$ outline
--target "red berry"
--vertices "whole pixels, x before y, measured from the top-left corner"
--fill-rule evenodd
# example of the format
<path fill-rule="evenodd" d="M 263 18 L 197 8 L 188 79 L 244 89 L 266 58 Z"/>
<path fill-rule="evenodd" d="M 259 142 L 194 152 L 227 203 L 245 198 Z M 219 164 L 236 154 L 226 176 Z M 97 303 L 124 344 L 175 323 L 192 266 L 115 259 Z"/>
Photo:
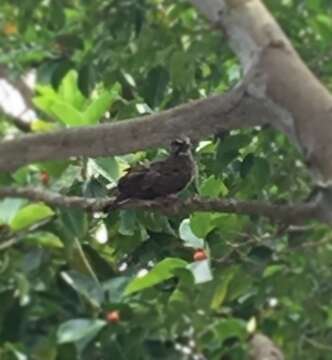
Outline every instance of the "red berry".
<path fill-rule="evenodd" d="M 49 183 L 50 178 L 49 174 L 45 171 L 42 171 L 40 174 L 40 179 L 43 184 L 43 185 L 47 186 Z"/>
<path fill-rule="evenodd" d="M 111 323 L 118 323 L 120 320 L 120 315 L 119 311 L 113 310 L 115 311 L 109 311 L 106 315 L 106 320 Z"/>
<path fill-rule="evenodd" d="M 196 261 L 201 261 L 207 259 L 207 255 L 204 250 L 200 249 L 198 250 L 196 250 L 193 256 L 193 259 Z"/>

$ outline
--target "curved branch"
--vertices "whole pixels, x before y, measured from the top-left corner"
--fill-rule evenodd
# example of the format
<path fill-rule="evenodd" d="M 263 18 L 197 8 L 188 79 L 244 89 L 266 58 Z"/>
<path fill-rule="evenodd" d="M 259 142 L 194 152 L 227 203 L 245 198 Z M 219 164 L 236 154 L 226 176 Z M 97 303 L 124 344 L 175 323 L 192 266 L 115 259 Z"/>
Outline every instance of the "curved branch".
<path fill-rule="evenodd" d="M 103 211 L 110 207 L 113 209 L 141 209 L 157 211 L 168 214 L 188 214 L 196 211 L 203 212 L 216 212 L 268 217 L 274 221 L 279 221 L 287 223 L 301 223 L 309 219 L 316 219 L 321 220 L 319 210 L 317 203 L 309 203 L 285 205 L 283 204 L 273 204 L 269 202 L 253 200 L 248 201 L 244 201 L 232 199 L 212 199 L 196 197 L 196 196 L 186 199 L 181 199 L 176 197 L 166 198 L 160 198 L 152 201 L 134 200 L 130 200 L 115 204 L 113 198 L 89 198 L 74 196 L 67 196 L 39 189 L 31 188 L 9 188 L 0 188 L 0 198 L 12 197 L 19 198 L 25 198 L 34 201 L 41 201 L 53 206 L 74 207 L 92 211 Z"/>
<path fill-rule="evenodd" d="M 23 165 L 39 161 L 67 159 L 72 156 L 82 156 L 95 157 L 129 153 L 151 147 L 166 145 L 180 134 L 184 134 L 194 139 L 199 139 L 219 132 L 220 130 L 261 125 L 276 117 L 280 117 L 280 113 L 267 102 L 249 94 L 247 88 L 255 79 L 255 69 L 248 73 L 242 83 L 224 95 L 218 95 L 195 101 L 155 114 L 109 124 L 77 128 L 65 129 L 50 133 L 29 135 L 0 143 L 0 171 L 12 171 Z"/>
<path fill-rule="evenodd" d="M 316 182 L 325 185 L 332 183 L 332 164 L 330 160 L 332 156 L 332 95 L 324 85 L 319 81 L 302 60 L 285 34 L 265 6 L 263 0 L 190 0 L 190 2 L 204 14 L 213 25 L 220 27 L 225 34 L 229 44 L 239 59 L 245 70 L 249 68 L 256 57 L 260 57 L 259 66 L 261 70 L 263 82 L 261 88 L 265 97 L 289 114 L 288 121 L 284 123 L 279 122 L 278 119 L 273 119 L 271 124 L 287 133 L 301 148 L 306 158 Z"/>

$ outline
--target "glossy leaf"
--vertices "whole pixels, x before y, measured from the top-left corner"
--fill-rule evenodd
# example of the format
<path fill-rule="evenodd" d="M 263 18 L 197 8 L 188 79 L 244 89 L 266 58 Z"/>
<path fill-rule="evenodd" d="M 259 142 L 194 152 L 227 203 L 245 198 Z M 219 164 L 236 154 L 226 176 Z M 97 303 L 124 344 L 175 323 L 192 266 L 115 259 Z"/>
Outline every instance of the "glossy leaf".
<path fill-rule="evenodd" d="M 10 227 L 15 231 L 23 229 L 48 218 L 54 215 L 54 211 L 43 203 L 37 203 L 35 204 L 31 204 L 24 207 L 17 212 L 10 222 Z"/>
<path fill-rule="evenodd" d="M 173 271 L 180 268 L 186 268 L 187 262 L 181 259 L 175 258 L 166 258 L 154 266 L 152 270 L 142 277 L 135 278 L 130 282 L 126 288 L 125 293 L 128 295 L 135 292 L 144 290 L 145 289 L 156 285 L 164 281 L 169 279 L 174 276 Z"/>
<path fill-rule="evenodd" d="M 86 120 L 87 124 L 91 124 L 91 125 L 95 124 L 101 120 L 106 111 L 109 111 L 112 104 L 118 97 L 121 90 L 121 86 L 117 83 L 112 87 L 110 91 L 104 91 L 102 94 L 98 95 L 96 99 L 93 99 L 89 106 L 87 107 L 82 115 L 85 120 Z"/>
<path fill-rule="evenodd" d="M 204 246 L 204 239 L 200 238 L 197 237 L 192 231 L 190 225 L 190 219 L 184 219 L 181 223 L 179 228 L 179 232 L 180 238 L 184 241 L 185 245 L 186 246 L 194 248 L 203 248 Z"/>
<path fill-rule="evenodd" d="M 228 192 L 228 190 L 224 183 L 220 179 L 214 178 L 216 177 L 212 175 L 205 180 L 200 187 L 199 191 L 201 196 L 206 197 L 211 197 L 226 196 Z"/>
<path fill-rule="evenodd" d="M 73 319 L 66 322 L 62 323 L 59 327 L 57 331 L 57 340 L 59 344 L 71 342 L 76 342 L 82 340 L 87 337 L 94 338 L 102 328 L 106 325 L 106 321 L 97 319 L 93 320 L 94 319 Z"/>
<path fill-rule="evenodd" d="M 207 258 L 206 260 L 198 261 L 192 263 L 188 265 L 188 269 L 191 271 L 194 277 L 195 283 L 198 284 L 204 283 L 213 280 L 213 277 L 211 269 L 209 260 Z"/>
<path fill-rule="evenodd" d="M 16 215 L 17 214 L 19 210 L 26 201 L 22 199 L 14 199 L 8 198 L 1 201 L 0 202 L 0 222 L 2 223 L 9 224 Z"/>

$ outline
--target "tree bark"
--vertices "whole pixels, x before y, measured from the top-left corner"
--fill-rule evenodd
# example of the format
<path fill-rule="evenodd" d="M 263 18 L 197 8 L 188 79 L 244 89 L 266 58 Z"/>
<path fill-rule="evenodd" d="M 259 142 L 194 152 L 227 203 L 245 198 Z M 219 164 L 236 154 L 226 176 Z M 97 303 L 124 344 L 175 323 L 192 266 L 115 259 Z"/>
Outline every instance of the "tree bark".
<path fill-rule="evenodd" d="M 112 124 L 105 124 L 87 127 L 65 129 L 49 133 L 27 135 L 0 143 L 0 171 L 12 171 L 23 165 L 41 161 L 67 159 L 73 156 L 83 156 L 92 157 L 124 154 L 152 147 L 168 145 L 170 141 L 182 134 L 197 139 L 219 132 L 220 130 L 261 125 L 271 118 L 282 116 L 267 102 L 262 101 L 250 95 L 247 88 L 255 74 L 251 72 L 242 83 L 225 95 L 217 95 L 201 100 L 194 101 L 160 113 L 133 119 L 120 121 Z"/>
<path fill-rule="evenodd" d="M 321 220 L 320 213 L 320 208 L 316 202 L 297 204 L 274 204 L 265 201 L 253 200 L 244 201 L 232 199 L 212 199 L 197 197 L 197 196 L 185 199 L 174 197 L 153 200 L 149 201 L 133 199 L 117 203 L 114 203 L 115 198 L 108 197 L 104 198 L 90 198 L 75 196 L 67 196 L 41 189 L 27 188 L 2 187 L 0 190 L 0 199 L 8 197 L 17 198 L 25 198 L 34 201 L 41 201 L 52 206 L 58 206 L 75 208 L 79 208 L 92 211 L 106 211 L 110 206 L 112 210 L 119 209 L 141 209 L 164 212 L 170 215 L 175 214 L 189 214 L 195 212 L 218 212 L 254 216 L 263 216 L 277 222 L 281 222 L 285 224 L 301 224 L 305 222 L 309 219 L 314 219 Z"/>
<path fill-rule="evenodd" d="M 208 2 L 203 0 L 190 0 L 194 5 L 205 15 L 214 26 L 220 27 L 225 34 L 232 48 L 238 57 L 245 70 L 249 69 L 252 63 L 259 58 L 259 67 L 263 81 L 260 86 L 261 95 L 268 99 L 289 115 L 287 122 L 280 122 L 280 118 L 270 119 L 273 126 L 286 132 L 291 139 L 300 146 L 313 174 L 315 181 L 323 186 L 331 185 L 332 179 L 332 145 L 332 96 L 303 62 L 284 33 L 260 0 L 212 0 Z"/>

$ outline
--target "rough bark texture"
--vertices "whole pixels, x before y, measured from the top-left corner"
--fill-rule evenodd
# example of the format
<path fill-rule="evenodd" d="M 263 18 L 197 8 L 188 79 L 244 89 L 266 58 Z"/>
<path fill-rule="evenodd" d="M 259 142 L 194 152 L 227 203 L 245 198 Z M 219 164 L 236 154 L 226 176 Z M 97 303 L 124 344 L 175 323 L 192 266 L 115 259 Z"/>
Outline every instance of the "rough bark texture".
<path fill-rule="evenodd" d="M 301 148 L 309 164 L 316 181 L 326 185 L 332 181 L 332 146 L 332 96 L 302 61 L 283 32 L 260 0 L 212 0 L 208 2 L 201 0 L 192 0 L 193 4 L 206 15 L 211 22 L 222 29 L 245 69 L 249 69 L 255 58 L 259 57 L 259 67 L 264 80 L 263 89 L 266 97 L 277 106 L 289 115 L 287 123 L 271 118 L 270 123 L 277 128 L 286 132 Z"/>
<path fill-rule="evenodd" d="M 180 135 L 186 135 L 194 139 L 199 139 L 215 133 L 221 130 L 259 125 L 263 124 L 268 118 L 280 116 L 268 103 L 249 95 L 247 89 L 251 74 L 241 85 L 224 95 L 219 95 L 196 101 L 156 114 L 114 123 L 88 127 L 66 129 L 51 133 L 28 135 L 5 141 L 0 143 L 0 171 L 12 171 L 23 165 L 38 161 L 67 159 L 72 156 L 85 156 L 94 157 L 128 153 L 152 147 L 167 145 L 172 140 Z"/>

